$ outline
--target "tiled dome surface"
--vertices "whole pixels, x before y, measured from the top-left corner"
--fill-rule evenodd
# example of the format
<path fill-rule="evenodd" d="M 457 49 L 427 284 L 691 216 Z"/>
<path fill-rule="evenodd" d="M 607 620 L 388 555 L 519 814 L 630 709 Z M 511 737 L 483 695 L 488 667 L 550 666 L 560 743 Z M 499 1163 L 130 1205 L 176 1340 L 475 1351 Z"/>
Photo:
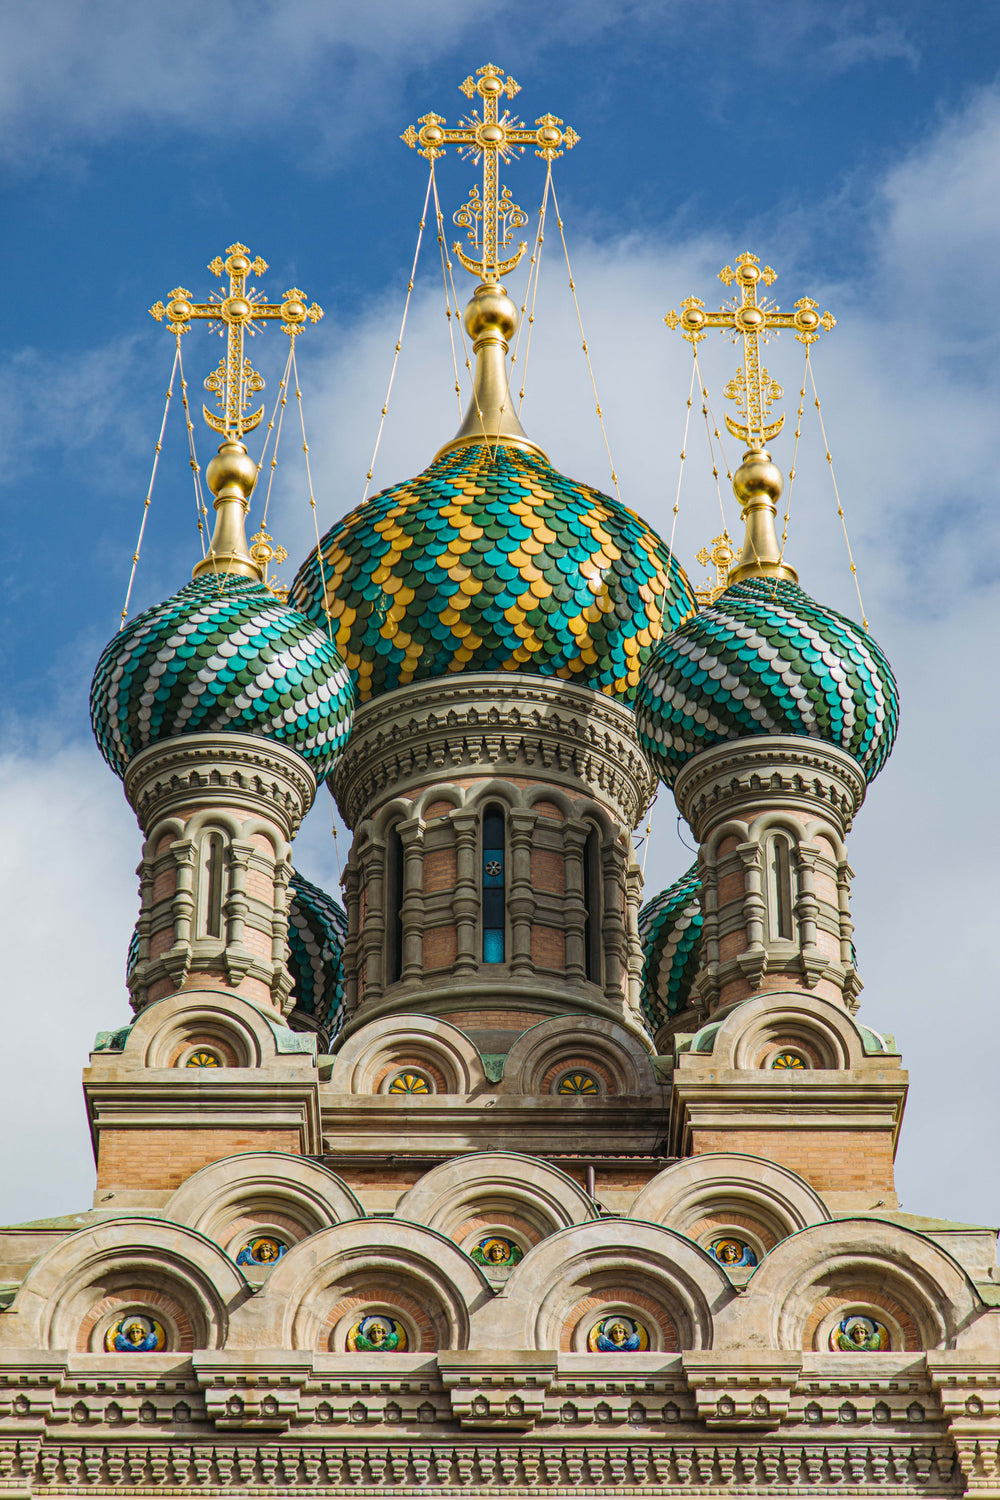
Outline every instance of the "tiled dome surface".
<path fill-rule="evenodd" d="M 120 776 L 135 754 L 152 744 L 188 733 L 243 732 L 280 741 L 303 756 L 320 779 L 331 769 L 347 741 L 353 713 L 353 691 L 348 671 L 324 632 L 260 584 L 245 578 L 207 575 L 194 580 L 169 599 L 137 615 L 104 649 L 91 688 L 91 720 L 102 755 Z"/>
<path fill-rule="evenodd" d="M 294 983 L 295 1009 L 313 1017 L 331 1040 L 338 1032 L 343 1022 L 344 990 L 342 956 L 347 934 L 347 916 L 343 909 L 324 891 L 307 881 L 296 872 L 290 882 L 291 895 L 288 932 L 289 946 L 289 967 Z"/>
<path fill-rule="evenodd" d="M 681 767 L 700 750 L 751 735 L 802 735 L 830 742 L 856 758 L 871 781 L 891 752 L 898 723 L 898 693 L 890 665 L 874 641 L 855 622 L 815 602 L 796 585 L 783 580 L 749 579 L 735 584 L 659 644 L 644 669 L 635 701 L 640 744 L 663 780 L 670 785 Z"/>
<path fill-rule="evenodd" d="M 679 880 L 656 896 L 641 909 L 638 920 L 639 934 L 643 952 L 643 979 L 641 1001 L 646 1020 L 654 1033 L 671 1017 L 686 1008 L 693 979 L 699 964 L 702 927 L 702 913 L 699 898 L 701 887 L 696 862 Z"/>
<path fill-rule="evenodd" d="M 663 630 L 671 630 L 694 612 L 695 604 L 686 576 L 658 535 L 616 501 L 561 475 L 540 457 L 515 449 L 466 446 L 441 457 L 419 476 L 376 495 L 332 529 L 296 577 L 290 598 L 319 625 L 324 625 L 323 586 L 325 581 L 338 648 L 355 676 L 360 701 L 402 685 L 453 671 L 525 671 L 560 676 L 631 701 L 640 670 L 660 632 L 660 610 L 666 584 Z"/>

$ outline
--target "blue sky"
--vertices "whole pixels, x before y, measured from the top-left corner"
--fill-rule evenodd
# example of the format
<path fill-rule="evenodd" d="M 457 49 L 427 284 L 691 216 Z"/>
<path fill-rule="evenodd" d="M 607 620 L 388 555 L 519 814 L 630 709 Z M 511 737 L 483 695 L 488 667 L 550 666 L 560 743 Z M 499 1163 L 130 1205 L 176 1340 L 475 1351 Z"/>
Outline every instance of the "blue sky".
<path fill-rule="evenodd" d="M 260 283 L 272 298 L 297 282 L 327 313 L 300 341 L 300 370 L 323 529 L 360 500 L 389 372 L 427 171 L 398 134 L 429 109 L 453 119 L 466 107 L 457 83 L 491 60 L 523 85 L 514 106 L 528 121 L 549 110 L 577 128 L 582 140 L 554 171 L 608 432 L 626 503 L 669 532 L 690 366 L 686 347 L 659 320 L 687 294 L 722 301 L 716 271 L 747 247 L 781 271 L 773 294 L 784 308 L 807 292 L 835 311 L 839 326 L 815 351 L 816 373 L 872 630 L 899 670 L 905 715 L 897 754 L 873 789 L 852 837 L 864 1020 L 898 1035 L 913 1082 L 899 1169 L 906 1209 L 995 1223 L 1000 1205 L 975 1143 L 996 1138 L 995 1082 L 984 1037 L 994 1032 L 995 815 L 985 773 L 996 728 L 998 335 L 993 306 L 1000 225 L 1000 31 L 994 6 L 773 3 L 514 3 L 486 21 L 451 0 L 350 6 L 307 0 L 149 6 L 94 0 L 6 1 L 0 69 L 0 167 L 3 177 L 0 481 L 5 505 L 1 899 L 10 917 L 7 1128 L 28 1121 L 38 1152 L 15 1171 L 5 1220 L 84 1206 L 92 1189 L 77 1078 L 95 1030 L 125 1018 L 122 958 L 134 915 L 138 834 L 119 787 L 90 742 L 85 703 L 93 662 L 117 624 L 171 362 L 172 340 L 145 310 L 179 283 L 203 297 L 213 285 L 205 263 L 237 239 L 271 262 Z M 524 424 L 565 472 L 608 487 L 608 469 L 554 234 L 547 236 Z M 428 233 L 375 484 L 417 472 L 458 424 L 436 246 Z M 162 598 L 186 579 L 195 556 L 194 509 L 179 407 L 171 416 L 132 606 Z M 803 429 L 789 553 L 815 596 L 857 613 L 816 424 Z M 722 524 L 696 410 L 676 539 L 684 563 Z M 311 536 L 301 457 L 286 435 L 270 526 L 297 560 Z M 655 890 L 688 864 L 668 793 L 659 798 L 646 875 Z M 303 873 L 336 888 L 327 803 L 310 818 L 299 847 Z M 767 350 L 792 426 L 802 351 L 786 337 Z M 183 344 L 194 404 L 221 346 L 197 330 Z M 717 411 L 737 353 L 718 337 L 702 348 Z M 450 156 L 438 175 L 446 217 L 465 197 L 476 170 Z M 541 164 L 528 156 L 509 173 L 513 196 L 528 210 L 541 198 Z M 286 341 L 275 331 L 251 348 L 273 392 Z M 790 467 L 789 435 L 774 444 L 775 461 Z M 202 464 L 213 451 L 201 421 L 196 436 Z"/>

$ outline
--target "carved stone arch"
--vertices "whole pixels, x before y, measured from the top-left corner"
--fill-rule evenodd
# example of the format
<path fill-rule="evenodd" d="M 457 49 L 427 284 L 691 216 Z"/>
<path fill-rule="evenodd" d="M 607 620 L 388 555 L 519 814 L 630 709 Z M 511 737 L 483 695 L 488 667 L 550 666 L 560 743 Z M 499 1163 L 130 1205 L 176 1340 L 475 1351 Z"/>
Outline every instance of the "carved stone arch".
<path fill-rule="evenodd" d="M 520 809 L 528 806 L 528 789 L 517 785 L 504 777 L 494 776 L 479 781 L 468 789 L 464 806 L 466 810 L 479 814 L 485 806 L 492 802 L 500 803 L 508 810 Z"/>
<path fill-rule="evenodd" d="M 767 992 L 734 1007 L 720 1024 L 711 1046 L 713 1059 L 720 1067 L 748 1070 L 769 1066 L 773 1055 L 785 1048 L 800 1053 L 805 1066 L 829 1070 L 846 1070 L 861 1067 L 866 1056 L 859 1027 L 843 1007 L 825 999 L 798 990 Z"/>
<path fill-rule="evenodd" d="M 348 1222 L 326 1229 L 297 1245 L 275 1265 L 261 1293 L 232 1320 L 230 1347 L 265 1347 L 346 1353 L 344 1339 L 347 1326 L 372 1310 L 398 1319 L 407 1329 L 409 1352 L 468 1348 L 472 1316 L 494 1296 L 484 1275 L 450 1240 L 430 1229 L 408 1223 L 366 1220 Z"/>
<path fill-rule="evenodd" d="M 649 1094 L 658 1088 L 648 1050 L 635 1035 L 616 1022 L 597 1017 L 563 1016 L 548 1019 L 530 1028 L 518 1038 L 505 1061 L 502 1092 L 522 1094 L 543 1094 L 556 1091 L 558 1069 L 575 1067 L 586 1071 L 589 1065 L 603 1086 L 598 1090 L 613 1095 Z"/>
<path fill-rule="evenodd" d="M 576 817 L 577 800 L 557 785 L 533 785 L 527 792 L 526 805 L 530 811 L 537 811 L 537 803 L 549 803 L 555 806 L 561 814 L 564 821 Z M 539 812 L 539 817 L 547 814 Z"/>
<path fill-rule="evenodd" d="M 758 1262 L 781 1240 L 803 1228 L 830 1219 L 822 1198 L 800 1177 L 788 1168 L 750 1154 L 717 1152 L 687 1158 L 673 1163 L 649 1182 L 630 1206 L 628 1217 L 669 1226 L 707 1248 L 712 1239 L 729 1233 L 748 1242 Z"/>
<path fill-rule="evenodd" d="M 158 1069 L 183 1065 L 182 1053 L 185 1047 L 198 1045 L 219 1047 L 222 1065 L 243 1068 L 259 1068 L 278 1056 L 275 1035 L 271 1024 L 257 1007 L 240 997 L 219 989 L 186 989 L 146 1007 L 140 1014 L 126 1039 L 123 1062 L 143 1068 Z"/>
<path fill-rule="evenodd" d="M 330 1090 L 341 1093 L 366 1094 L 378 1092 L 385 1083 L 387 1068 L 396 1065 L 401 1069 L 408 1065 L 420 1069 L 422 1065 L 438 1076 L 437 1092 L 469 1094 L 485 1086 L 486 1077 L 480 1052 L 463 1032 L 443 1019 L 421 1015 L 405 1014 L 384 1017 L 361 1028 L 346 1041 L 337 1056 L 330 1082 Z"/>
<path fill-rule="evenodd" d="M 832 819 L 815 819 L 803 820 L 795 817 L 785 808 L 766 809 L 746 825 L 745 839 L 759 842 L 770 833 L 778 831 L 786 833 L 796 845 L 812 843 L 818 836 L 828 841 L 836 858 L 844 861 L 848 857 L 846 844 Z"/>
<path fill-rule="evenodd" d="M 59 1242 L 32 1267 L 21 1286 L 11 1310 L 16 1316 L 4 1321 L 1 1335 L 10 1347 L 81 1350 L 101 1348 L 106 1324 L 130 1310 L 140 1311 L 162 1323 L 173 1351 L 223 1347 L 232 1310 L 250 1294 L 247 1284 L 237 1267 L 212 1240 L 192 1229 L 158 1219 L 137 1216 L 107 1221 L 84 1229 Z"/>
<path fill-rule="evenodd" d="M 460 810 L 465 806 L 467 795 L 466 789 L 457 783 L 449 782 L 436 782 L 422 790 L 414 800 L 411 809 L 411 816 L 424 820 L 426 809 L 438 803 L 451 803 L 450 811 L 455 812 Z M 435 816 L 447 816 L 444 812 L 435 814 Z"/>
<path fill-rule="evenodd" d="M 255 1232 L 269 1231 L 288 1246 L 341 1221 L 366 1217 L 362 1205 L 342 1179 L 316 1161 L 283 1152 L 250 1152 L 221 1159 L 195 1172 L 169 1199 L 163 1214 L 208 1236 L 235 1258 L 245 1240 Z"/>
<path fill-rule="evenodd" d="M 469 1253 L 477 1240 L 492 1232 L 502 1234 L 506 1229 L 522 1254 L 548 1236 L 574 1224 L 586 1222 L 598 1217 L 597 1209 L 586 1193 L 562 1171 L 537 1159 L 512 1152 L 477 1152 L 448 1161 L 430 1170 L 398 1201 L 395 1218 L 422 1224 L 445 1235 Z"/>
<path fill-rule="evenodd" d="M 651 1350 L 712 1348 L 714 1319 L 735 1293 L 721 1266 L 690 1240 L 665 1227 L 622 1219 L 592 1222 L 561 1231 L 535 1247 L 511 1273 L 503 1301 L 479 1315 L 472 1336 L 503 1348 L 585 1350 L 585 1333 L 604 1311 L 628 1310 L 649 1328 Z"/>
<path fill-rule="evenodd" d="M 723 1347 L 743 1347 L 756 1343 L 783 1349 L 816 1349 L 819 1335 L 841 1307 L 846 1313 L 866 1309 L 875 1318 L 902 1331 L 907 1350 L 951 1348 L 977 1316 L 982 1307 L 969 1276 L 949 1254 L 925 1236 L 883 1220 L 861 1217 L 813 1225 L 797 1232 L 775 1248 L 749 1282 L 737 1317 L 732 1309 L 718 1321 L 718 1342 Z"/>
<path fill-rule="evenodd" d="M 367 831 L 371 842 L 378 844 L 384 843 L 388 830 L 396 823 L 408 820 L 412 815 L 412 806 L 404 797 L 396 797 L 383 804 L 371 819 L 367 820 Z"/>

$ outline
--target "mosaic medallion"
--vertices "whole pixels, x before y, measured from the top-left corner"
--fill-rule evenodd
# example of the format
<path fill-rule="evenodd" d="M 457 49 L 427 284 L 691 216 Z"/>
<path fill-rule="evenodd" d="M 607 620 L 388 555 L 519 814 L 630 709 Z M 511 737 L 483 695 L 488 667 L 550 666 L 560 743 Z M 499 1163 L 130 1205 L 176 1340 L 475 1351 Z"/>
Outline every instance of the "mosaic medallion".
<path fill-rule="evenodd" d="M 636 698 L 637 726 L 641 745 L 664 782 L 671 785 L 679 769 L 701 749 L 755 735 L 811 736 L 839 747 L 859 761 L 870 782 L 891 752 L 898 722 L 898 693 L 889 662 L 864 628 L 814 601 L 796 585 L 784 580 L 748 579 L 730 586 L 719 598 L 660 642 L 643 670 Z"/>
<path fill-rule="evenodd" d="M 662 630 L 669 631 L 693 613 L 696 604 L 685 574 L 656 533 L 616 500 L 560 474 L 543 457 L 516 449 L 468 445 L 441 456 L 418 476 L 373 497 L 335 526 L 301 568 L 289 593 L 294 604 L 324 629 L 324 584 L 338 648 L 355 677 L 360 702 L 405 684 L 456 672 L 518 671 L 562 677 L 631 702 L 642 666 Z"/>
<path fill-rule="evenodd" d="M 793 1051 L 785 1050 L 777 1054 L 770 1063 L 771 1069 L 796 1069 L 800 1070 L 805 1069 L 807 1065 L 802 1056 Z"/>
<path fill-rule="evenodd" d="M 524 1257 L 521 1248 L 512 1240 L 499 1236 L 491 1235 L 481 1240 L 471 1251 L 471 1257 L 476 1263 L 486 1267 L 513 1267 Z"/>
<path fill-rule="evenodd" d="M 166 1349 L 166 1336 L 162 1324 L 148 1316 L 131 1312 L 112 1324 L 105 1335 L 104 1347 L 107 1352 L 155 1352 Z"/>
<path fill-rule="evenodd" d="M 888 1330 L 883 1324 L 865 1315 L 853 1314 L 846 1317 L 834 1326 L 830 1334 L 829 1345 L 832 1350 L 851 1352 L 873 1352 L 891 1349 L 891 1342 Z"/>
<path fill-rule="evenodd" d="M 333 766 L 347 741 L 353 714 L 353 692 L 349 675 L 325 631 L 282 602 L 263 585 L 242 577 L 205 575 L 187 584 L 176 595 L 134 617 L 104 650 L 91 687 L 91 720 L 102 755 L 120 776 L 138 751 L 175 736 L 198 732 L 238 731 L 279 741 L 306 758 L 320 780 Z"/>
<path fill-rule="evenodd" d="M 263 1235 L 252 1238 L 244 1244 L 236 1257 L 236 1265 L 267 1266 L 273 1264 L 287 1252 L 288 1247 L 286 1243 L 276 1237 L 269 1235 Z"/>
<path fill-rule="evenodd" d="M 741 1267 L 752 1267 L 757 1265 L 757 1257 L 754 1251 L 746 1242 L 731 1236 L 726 1236 L 713 1241 L 709 1246 L 709 1253 L 721 1264 L 728 1268 Z"/>
<path fill-rule="evenodd" d="M 643 1351 L 649 1348 L 648 1330 L 642 1323 L 630 1317 L 616 1314 L 605 1318 L 592 1327 L 588 1336 L 587 1346 L 590 1351 L 611 1353 Z"/>
<path fill-rule="evenodd" d="M 672 1016 L 687 1008 L 693 980 L 699 966 L 701 950 L 702 914 L 700 899 L 701 884 L 696 863 L 679 880 L 648 902 L 639 912 L 638 929 L 643 951 L 642 1008 L 646 1019 L 654 1031 Z"/>
<path fill-rule="evenodd" d="M 431 1094 L 433 1090 L 426 1076 L 416 1071 L 407 1071 L 399 1074 L 391 1081 L 387 1091 L 391 1094 Z"/>
<path fill-rule="evenodd" d="M 582 1071 L 572 1071 L 561 1078 L 555 1092 L 560 1095 L 580 1095 L 595 1096 L 601 1093 L 600 1083 L 591 1073 Z"/>
<path fill-rule="evenodd" d="M 221 1060 L 217 1054 L 206 1049 L 199 1049 L 188 1058 L 185 1066 L 189 1068 L 216 1068 L 222 1066 Z"/>
<path fill-rule="evenodd" d="M 402 1323 L 384 1314 L 366 1315 L 350 1329 L 347 1336 L 347 1349 L 353 1352 L 403 1352 L 409 1347 L 405 1328 Z"/>

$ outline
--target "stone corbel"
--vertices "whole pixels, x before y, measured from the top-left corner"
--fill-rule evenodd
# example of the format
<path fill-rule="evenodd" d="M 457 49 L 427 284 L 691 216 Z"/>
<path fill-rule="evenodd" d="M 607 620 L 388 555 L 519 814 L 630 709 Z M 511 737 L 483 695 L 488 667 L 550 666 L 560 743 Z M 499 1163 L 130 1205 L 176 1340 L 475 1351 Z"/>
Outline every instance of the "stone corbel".
<path fill-rule="evenodd" d="M 285 1431 L 297 1419 L 303 1390 L 312 1373 L 312 1360 L 307 1353 L 272 1351 L 247 1366 L 231 1353 L 198 1350 L 192 1357 L 192 1365 L 204 1395 L 207 1416 L 219 1429 Z"/>
<path fill-rule="evenodd" d="M 779 1350 L 756 1350 L 744 1352 L 724 1349 L 684 1351 L 681 1362 L 697 1407 L 698 1417 L 711 1429 L 735 1429 L 772 1430 L 778 1428 L 788 1413 L 793 1390 L 799 1378 L 802 1364 L 801 1352 Z"/>
<path fill-rule="evenodd" d="M 927 1369 L 940 1399 L 959 1464 L 966 1481 L 966 1494 L 984 1500 L 1000 1500 L 1000 1363 L 976 1358 L 960 1350 L 929 1352 L 926 1356 Z"/>
<path fill-rule="evenodd" d="M 440 1352 L 438 1356 L 438 1366 L 443 1384 L 449 1395 L 453 1413 L 463 1429 L 514 1430 L 529 1431 L 543 1415 L 546 1393 L 556 1374 L 557 1356 L 555 1351 L 525 1351 L 510 1359 L 498 1358 L 482 1350 Z"/>

